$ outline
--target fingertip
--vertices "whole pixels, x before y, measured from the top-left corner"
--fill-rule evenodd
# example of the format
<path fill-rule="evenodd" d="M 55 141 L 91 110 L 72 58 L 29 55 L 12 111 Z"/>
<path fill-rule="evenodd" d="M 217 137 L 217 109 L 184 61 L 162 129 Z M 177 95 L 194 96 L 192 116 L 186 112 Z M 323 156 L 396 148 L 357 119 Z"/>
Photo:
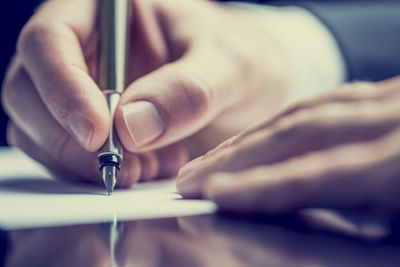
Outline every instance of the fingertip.
<path fill-rule="evenodd" d="M 106 141 L 109 135 L 109 130 L 111 126 L 111 119 L 109 109 L 108 109 L 106 100 L 103 94 L 94 82 L 90 80 L 91 88 L 80 92 L 80 97 L 76 97 L 70 105 L 71 112 L 66 120 L 65 127 L 85 150 L 92 152 L 97 151 Z"/>
<path fill-rule="evenodd" d="M 177 191 L 183 198 L 190 198 L 191 196 L 191 191 L 194 191 L 192 190 L 191 190 L 190 186 L 186 180 L 178 177 L 176 181 L 176 185 Z"/>
<path fill-rule="evenodd" d="M 115 125 L 121 142 L 128 151 L 135 152 L 141 152 L 153 150 L 157 145 L 154 148 L 152 143 L 156 143 L 160 137 L 164 134 L 166 127 L 166 121 L 159 109 L 159 107 L 150 101 L 144 100 L 134 100 L 125 104 L 125 100 L 121 100 L 115 112 Z"/>
<path fill-rule="evenodd" d="M 197 179 L 193 179 L 190 177 L 185 176 L 185 177 L 177 179 L 177 183 L 176 184 L 177 190 L 180 195 L 185 198 L 200 198 L 202 197 L 201 190 L 201 183 L 202 182 Z"/>
<path fill-rule="evenodd" d="M 201 198 L 201 188 L 203 181 L 204 177 L 197 177 L 197 173 L 195 171 L 198 166 L 202 161 L 203 157 L 199 157 L 191 161 L 185 165 L 178 171 L 177 182 L 177 190 L 183 197 L 188 198 Z"/>
<path fill-rule="evenodd" d="M 99 111 L 93 110 L 86 113 L 88 115 L 83 115 L 79 113 L 72 113 L 66 120 L 66 125 L 65 127 L 76 141 L 88 152 L 94 152 L 100 149 L 105 142 L 109 135 L 110 123 L 111 125 L 110 116 L 106 111 Z"/>
<path fill-rule="evenodd" d="M 181 167 L 178 173 L 178 179 L 185 179 L 185 176 L 187 176 L 191 174 L 202 161 L 204 157 L 205 156 L 202 156 L 197 158 L 193 160 L 192 160 Z"/>

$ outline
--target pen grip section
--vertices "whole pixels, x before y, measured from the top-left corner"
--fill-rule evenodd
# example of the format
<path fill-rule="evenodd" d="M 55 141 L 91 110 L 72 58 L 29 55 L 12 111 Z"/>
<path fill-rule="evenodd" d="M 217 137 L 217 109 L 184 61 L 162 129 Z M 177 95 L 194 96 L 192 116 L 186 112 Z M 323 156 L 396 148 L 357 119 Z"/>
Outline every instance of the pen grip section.
<path fill-rule="evenodd" d="M 105 97 L 108 104 L 109 111 L 111 120 L 110 119 L 111 123 L 109 131 L 109 137 L 99 151 L 99 158 L 104 154 L 116 154 L 120 156 L 122 159 L 122 147 L 119 140 L 117 133 L 115 129 L 114 122 L 115 111 L 118 104 L 120 98 L 120 94 L 117 92 L 113 90 L 104 90 L 103 92 Z"/>

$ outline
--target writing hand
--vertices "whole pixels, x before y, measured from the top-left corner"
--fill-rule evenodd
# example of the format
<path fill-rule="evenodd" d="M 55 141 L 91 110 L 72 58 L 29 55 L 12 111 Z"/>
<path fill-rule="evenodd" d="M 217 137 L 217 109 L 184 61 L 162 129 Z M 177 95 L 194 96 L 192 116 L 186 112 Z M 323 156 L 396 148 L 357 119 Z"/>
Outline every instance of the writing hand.
<path fill-rule="evenodd" d="M 205 1 L 132 1 L 128 66 L 128 87 L 122 96 L 116 112 L 115 123 L 118 134 L 125 149 L 118 186 L 128 186 L 140 179 L 144 180 L 174 174 L 187 160 L 189 155 L 196 155 L 238 132 L 260 116 L 258 109 L 265 109 L 266 100 L 273 102 L 269 107 L 274 110 L 285 93 L 283 63 L 279 52 L 258 21 L 244 11 L 238 11 Z M 3 86 L 3 104 L 11 119 L 8 134 L 10 143 L 19 147 L 32 157 L 44 164 L 58 176 L 74 180 L 88 180 L 102 183 L 98 170 L 96 152 L 106 140 L 111 121 L 104 98 L 97 85 L 97 56 L 96 1 L 55 0 L 44 3 L 25 27 L 18 40 L 18 49 Z M 273 91 L 275 97 L 265 97 Z"/>

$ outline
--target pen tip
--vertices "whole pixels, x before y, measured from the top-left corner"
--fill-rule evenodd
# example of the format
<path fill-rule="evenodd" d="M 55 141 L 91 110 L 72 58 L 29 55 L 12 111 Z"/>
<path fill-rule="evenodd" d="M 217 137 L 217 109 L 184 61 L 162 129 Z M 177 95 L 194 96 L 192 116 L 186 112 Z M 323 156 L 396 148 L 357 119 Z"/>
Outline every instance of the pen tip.
<path fill-rule="evenodd" d="M 107 190 L 107 191 L 109 197 L 112 193 L 116 183 L 116 179 L 118 174 L 118 170 L 116 166 L 111 166 L 107 165 L 102 168 L 102 174 L 103 180 Z"/>

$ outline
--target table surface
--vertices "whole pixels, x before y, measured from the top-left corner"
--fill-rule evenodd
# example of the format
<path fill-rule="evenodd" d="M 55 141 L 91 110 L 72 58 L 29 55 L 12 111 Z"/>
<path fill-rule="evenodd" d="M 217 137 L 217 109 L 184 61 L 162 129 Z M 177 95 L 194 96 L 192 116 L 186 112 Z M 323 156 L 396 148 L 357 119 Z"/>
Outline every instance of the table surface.
<path fill-rule="evenodd" d="M 284 267 L 297 266 L 400 266 L 400 216 L 395 219 L 385 213 L 338 211 L 318 209 L 311 209 L 279 215 L 243 214 L 229 214 L 220 212 L 212 215 L 172 217 L 163 219 L 123 220 L 124 216 L 100 217 L 106 220 L 113 217 L 112 222 L 91 220 L 96 223 L 78 225 L 83 220 L 74 220 L 75 225 L 71 225 L 65 220 L 61 220 L 65 226 L 33 228 L 32 217 L 21 216 L 35 209 L 24 202 L 20 205 L 12 205 L 12 201 L 5 194 L 10 191 L 36 190 L 37 186 L 16 187 L 16 182 L 31 181 L 22 178 L 34 175 L 44 175 L 38 165 L 17 151 L 8 150 L 0 150 L 2 173 L 2 197 L 0 207 L 12 206 L 15 213 L 25 220 L 30 229 L 20 229 L 25 226 L 7 228 L 16 230 L 0 231 L 0 266 L 164 266 L 280 266 Z M 49 206 L 41 202 L 40 207 L 47 210 L 52 216 L 59 218 L 66 210 L 59 207 L 49 211 Z M 52 185 L 46 195 L 56 195 L 55 199 L 67 197 L 56 193 L 54 180 L 44 180 Z M 86 209 L 78 212 L 87 218 L 90 209 Z M 42 198 L 44 192 L 40 191 L 33 199 Z M 142 193 L 148 195 L 150 191 L 145 187 Z M 129 204 L 130 209 L 139 209 L 135 205 Z M 35 210 L 35 216 L 43 219 L 39 213 Z M 157 205 L 166 209 L 172 206 Z M 174 201 L 179 202 L 183 201 L 174 197 Z M 2 213 L 0 218 L 4 219 L 6 214 Z M 59 188 L 65 189 L 68 185 L 63 185 Z M 150 209 L 149 203 L 143 208 Z M 55 202 L 54 198 L 45 198 Z M 42 182 L 40 189 L 45 189 Z M 20 195 L 24 200 L 27 195 Z M 72 197 L 78 192 L 73 191 Z M 129 200 L 133 203 L 139 200 Z"/>
<path fill-rule="evenodd" d="M 217 214 L 174 218 L 99 223 L 94 224 L 4 231 L 0 232 L 0 265 L 9 266 L 180 266 L 379 266 L 400 266 L 400 241 L 394 234 L 378 239 L 360 239 L 312 227 L 296 214 L 270 216 L 248 215 Z"/>

